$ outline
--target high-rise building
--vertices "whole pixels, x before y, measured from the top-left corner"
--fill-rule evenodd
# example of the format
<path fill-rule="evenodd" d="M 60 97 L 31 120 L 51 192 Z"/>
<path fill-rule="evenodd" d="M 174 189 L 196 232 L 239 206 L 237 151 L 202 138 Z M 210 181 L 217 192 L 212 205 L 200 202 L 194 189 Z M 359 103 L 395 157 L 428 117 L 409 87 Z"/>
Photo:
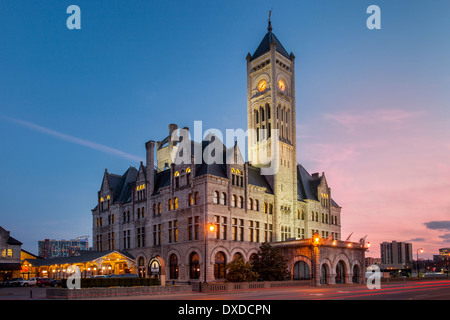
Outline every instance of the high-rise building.
<path fill-rule="evenodd" d="M 38 255 L 44 259 L 48 259 L 58 257 L 67 257 L 74 256 L 78 251 L 83 250 L 88 250 L 89 248 L 88 237 L 84 236 L 69 240 L 61 240 L 47 239 L 38 241 Z"/>
<path fill-rule="evenodd" d="M 381 259 L 381 263 L 384 267 L 389 268 L 404 268 L 412 263 L 413 259 L 412 248 L 412 244 L 410 243 L 393 241 L 391 242 L 384 242 L 380 244 Z"/>

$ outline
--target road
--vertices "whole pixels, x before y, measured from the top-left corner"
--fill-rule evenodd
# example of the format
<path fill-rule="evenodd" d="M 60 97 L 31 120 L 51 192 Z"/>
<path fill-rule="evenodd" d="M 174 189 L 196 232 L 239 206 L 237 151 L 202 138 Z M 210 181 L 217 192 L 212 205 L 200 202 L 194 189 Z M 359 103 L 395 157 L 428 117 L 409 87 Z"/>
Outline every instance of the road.
<path fill-rule="evenodd" d="M 369 290 L 365 285 L 341 285 L 318 287 L 290 287 L 271 289 L 259 289 L 230 292 L 200 293 L 199 292 L 159 295 L 112 297 L 99 298 L 95 300 L 243 300 L 258 300 L 262 301 L 277 300 L 450 300 L 450 280 L 422 280 L 420 281 L 412 281 L 393 283 L 382 283 L 380 289 Z M 28 300 L 45 299 L 45 288 L 34 288 L 0 288 L 0 300 Z M 32 294 L 30 299 L 30 289 Z"/>

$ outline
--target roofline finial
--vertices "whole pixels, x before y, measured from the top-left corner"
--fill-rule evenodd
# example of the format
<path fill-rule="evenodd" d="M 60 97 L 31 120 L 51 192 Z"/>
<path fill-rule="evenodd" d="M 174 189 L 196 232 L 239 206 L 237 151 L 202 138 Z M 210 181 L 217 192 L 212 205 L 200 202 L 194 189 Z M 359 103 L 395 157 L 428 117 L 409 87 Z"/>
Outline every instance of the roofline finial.
<path fill-rule="evenodd" d="M 269 10 L 268 26 L 267 30 L 270 32 L 272 31 L 271 18 L 272 9 Z"/>

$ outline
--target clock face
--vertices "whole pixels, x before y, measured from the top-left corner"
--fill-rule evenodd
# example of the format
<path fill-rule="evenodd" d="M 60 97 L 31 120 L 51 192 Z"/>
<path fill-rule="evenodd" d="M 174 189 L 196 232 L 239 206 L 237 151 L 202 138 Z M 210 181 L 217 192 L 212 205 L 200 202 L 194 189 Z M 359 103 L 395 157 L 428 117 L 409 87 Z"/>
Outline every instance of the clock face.
<path fill-rule="evenodd" d="M 286 86 L 283 80 L 279 80 L 278 85 L 279 89 L 284 92 L 286 88 Z"/>
<path fill-rule="evenodd" d="M 267 86 L 267 82 L 265 80 L 261 80 L 258 84 L 258 88 L 259 92 L 261 92 L 265 90 Z"/>

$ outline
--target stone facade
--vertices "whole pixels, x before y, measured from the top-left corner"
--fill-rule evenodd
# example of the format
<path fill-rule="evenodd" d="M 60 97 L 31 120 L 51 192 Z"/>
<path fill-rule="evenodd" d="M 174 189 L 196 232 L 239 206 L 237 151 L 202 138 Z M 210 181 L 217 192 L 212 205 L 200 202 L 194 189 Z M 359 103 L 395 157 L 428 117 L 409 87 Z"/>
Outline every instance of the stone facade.
<path fill-rule="evenodd" d="M 146 143 L 147 157 L 145 165 L 141 163 L 139 169 L 131 167 L 122 175 L 111 174 L 106 169 L 98 196 L 98 206 L 92 210 L 94 250 L 123 250 L 133 255 L 137 262 L 137 273 L 142 276 L 150 276 L 152 272 L 149 263 L 155 259 L 160 266 L 159 276 L 164 280 L 177 282 L 220 281 L 224 280 L 224 265 L 239 254 L 248 262 L 263 242 L 290 243 L 296 239 L 309 239 L 317 232 L 322 238 L 341 240 L 341 208 L 331 197 L 331 189 L 328 185 L 324 173 L 310 175 L 296 160 L 295 90 L 294 54 L 288 55 L 270 29 L 254 55 L 247 55 L 248 96 L 247 109 L 248 129 L 279 129 L 278 141 L 272 136 L 249 135 L 249 162 L 244 162 L 237 144 L 229 150 L 220 142 L 209 136 L 200 144 L 192 143 L 191 159 L 179 164 L 172 158 L 180 156 L 180 142 L 172 140 L 172 133 L 178 131 L 178 125 L 169 124 L 169 135 L 161 141 L 150 141 Z M 261 175 L 262 166 L 252 152 L 272 145 L 276 141 L 279 145 L 279 153 L 274 157 L 279 165 L 278 173 L 271 175 Z M 199 162 L 193 149 L 198 147 L 202 153 L 214 143 L 215 151 L 223 151 L 223 163 L 206 164 L 204 160 Z M 228 152 L 232 152 L 235 161 L 229 162 Z M 214 232 L 209 231 L 209 225 L 214 225 Z M 293 259 L 293 253 L 285 253 Z"/>

